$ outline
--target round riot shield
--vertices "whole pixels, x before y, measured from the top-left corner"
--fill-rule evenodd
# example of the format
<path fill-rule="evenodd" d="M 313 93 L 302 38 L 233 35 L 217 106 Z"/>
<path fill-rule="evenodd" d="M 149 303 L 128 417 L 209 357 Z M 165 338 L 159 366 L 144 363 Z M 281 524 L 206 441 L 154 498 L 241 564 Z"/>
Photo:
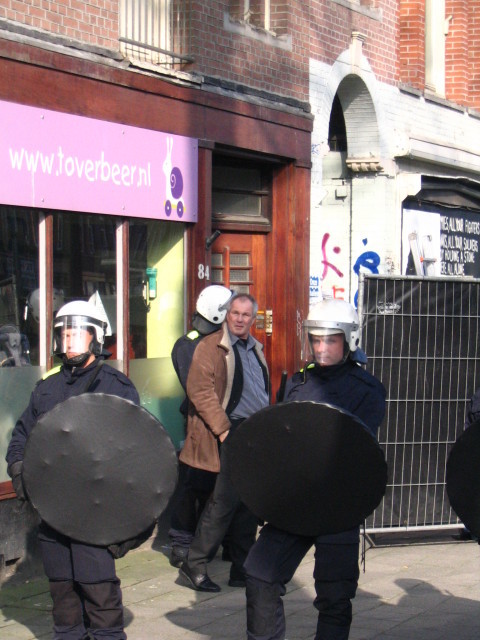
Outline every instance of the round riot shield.
<path fill-rule="evenodd" d="M 474 536 L 480 537 L 480 419 L 474 423 L 461 434 L 451 449 L 447 460 L 446 471 L 446 486 L 448 498 L 453 509 L 462 522 Z"/>
<path fill-rule="evenodd" d="M 387 477 L 387 467 L 384 455 L 375 439 L 357 418 L 330 405 L 311 402 L 291 402 L 265 408 L 247 419 L 227 440 L 227 464 L 231 479 L 242 500 L 256 516 L 284 530 L 298 535 L 313 536 L 343 532 L 358 526 L 377 507 L 385 492 Z"/>
<path fill-rule="evenodd" d="M 113 395 L 98 393 L 86 393 L 64 401 L 40 418 L 28 438 L 25 451 L 23 478 L 30 501 L 44 521 L 59 532 L 81 542 L 105 546 L 133 538 L 151 526 L 167 506 L 177 481 L 177 457 L 170 438 L 159 421 L 146 410 L 129 401 Z"/>

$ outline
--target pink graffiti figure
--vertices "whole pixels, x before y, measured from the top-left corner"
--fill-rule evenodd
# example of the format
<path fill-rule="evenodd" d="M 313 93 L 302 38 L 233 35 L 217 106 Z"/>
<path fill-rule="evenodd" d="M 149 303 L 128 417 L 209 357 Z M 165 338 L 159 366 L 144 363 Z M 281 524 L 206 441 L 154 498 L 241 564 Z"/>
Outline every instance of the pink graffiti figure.
<path fill-rule="evenodd" d="M 330 233 L 325 233 L 322 240 L 322 253 L 323 257 L 322 264 L 324 265 L 324 269 L 322 275 L 322 281 L 326 277 L 329 268 L 333 269 L 339 277 L 343 277 L 343 274 L 335 265 L 328 261 L 327 257 L 327 253 L 326 246 L 328 241 L 330 237 Z M 338 246 L 333 247 L 333 252 L 337 254 L 340 253 L 341 250 Z"/>

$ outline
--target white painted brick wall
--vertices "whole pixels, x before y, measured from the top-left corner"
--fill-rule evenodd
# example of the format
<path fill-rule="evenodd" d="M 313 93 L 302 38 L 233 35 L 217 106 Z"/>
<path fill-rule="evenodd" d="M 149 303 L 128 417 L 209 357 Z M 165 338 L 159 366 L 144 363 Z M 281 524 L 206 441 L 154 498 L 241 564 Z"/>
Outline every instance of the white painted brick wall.
<path fill-rule="evenodd" d="M 358 279 L 353 269 L 358 258 L 370 251 L 378 256 L 380 273 L 401 273 L 401 222 L 402 202 L 407 195 L 414 195 L 420 190 L 421 175 L 467 177 L 480 180 L 480 119 L 459 110 L 424 99 L 377 81 L 366 59 L 362 57 L 360 66 L 353 67 L 349 49 L 342 54 L 334 65 L 330 66 L 314 60 L 310 60 L 310 100 L 315 120 L 312 134 L 311 225 L 310 268 L 312 284 L 326 274 L 323 285 L 325 295 L 344 289 L 345 294 L 338 296 L 353 301 L 358 285 Z M 377 138 L 383 171 L 378 174 L 362 174 L 352 179 L 351 198 L 338 202 L 334 196 L 336 182 L 340 185 L 342 181 L 324 181 L 322 168 L 324 156 L 328 153 L 328 126 L 333 99 L 340 83 L 353 73 L 364 83 L 371 97 L 371 105 L 366 108 L 369 101 L 364 101 L 346 130 L 360 131 L 356 145 L 349 140 L 349 155 L 355 155 L 364 147 L 368 149 L 364 134 Z M 424 154 L 426 159 L 413 162 L 407 158 L 410 153 Z M 318 292 L 311 287 L 311 304 L 317 300 Z M 329 234 L 327 244 L 322 251 L 325 234 Z M 375 116 L 372 128 L 372 107 Z"/>

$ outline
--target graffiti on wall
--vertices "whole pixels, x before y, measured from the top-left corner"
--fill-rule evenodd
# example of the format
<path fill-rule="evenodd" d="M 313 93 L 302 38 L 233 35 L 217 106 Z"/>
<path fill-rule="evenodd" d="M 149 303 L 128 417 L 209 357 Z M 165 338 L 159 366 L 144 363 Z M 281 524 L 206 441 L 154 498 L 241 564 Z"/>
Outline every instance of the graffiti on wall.
<path fill-rule="evenodd" d="M 341 262 L 337 260 L 341 252 L 341 247 L 330 242 L 331 238 L 331 234 L 327 232 L 323 234 L 321 246 L 322 258 L 321 263 L 323 271 L 319 274 L 311 274 L 310 279 L 310 304 L 312 305 L 323 297 L 331 297 L 341 299 L 347 299 L 348 283 L 342 270 Z M 357 289 L 354 295 L 354 304 L 357 305 L 358 291 L 358 276 L 363 272 L 378 274 L 382 262 L 378 253 L 369 249 L 365 250 L 368 243 L 368 237 L 362 240 L 362 248 L 357 256 L 353 256 L 354 262 L 352 269 L 353 274 L 357 279 Z"/>

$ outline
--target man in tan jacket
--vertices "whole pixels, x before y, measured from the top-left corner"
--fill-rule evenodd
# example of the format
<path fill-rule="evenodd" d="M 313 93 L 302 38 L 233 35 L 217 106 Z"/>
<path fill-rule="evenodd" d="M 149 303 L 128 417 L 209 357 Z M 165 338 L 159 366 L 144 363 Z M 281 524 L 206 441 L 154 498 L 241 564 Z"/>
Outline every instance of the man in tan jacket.
<path fill-rule="evenodd" d="M 229 548 L 232 563 L 229 586 L 245 586 L 243 563 L 256 535 L 257 522 L 255 518 L 241 502 L 228 477 L 225 450 L 228 445 L 228 436 L 243 420 L 269 404 L 269 382 L 267 365 L 263 353 L 262 346 L 250 333 L 258 308 L 255 298 L 246 294 L 237 294 L 228 302 L 226 319 L 220 331 L 203 338 L 195 351 L 187 381 L 187 394 L 190 402 L 185 445 L 180 455 L 181 462 L 193 467 L 219 473 L 213 493 L 202 514 L 186 560 L 180 568 L 180 574 L 191 588 L 201 591 L 219 591 L 220 587 L 211 581 L 207 573 L 206 565 L 215 555 L 231 522 Z"/>

